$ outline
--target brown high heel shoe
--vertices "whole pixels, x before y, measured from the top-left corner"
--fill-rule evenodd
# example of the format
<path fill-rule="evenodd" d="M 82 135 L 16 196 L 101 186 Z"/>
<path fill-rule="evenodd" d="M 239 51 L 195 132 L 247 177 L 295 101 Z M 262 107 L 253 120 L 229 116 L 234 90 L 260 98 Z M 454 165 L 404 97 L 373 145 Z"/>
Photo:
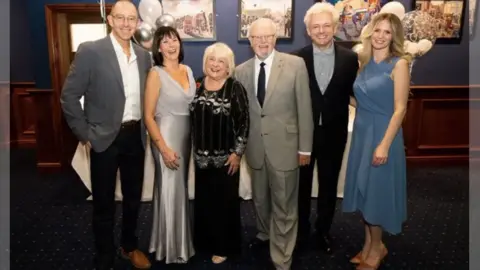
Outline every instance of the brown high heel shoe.
<path fill-rule="evenodd" d="M 351 257 L 350 263 L 355 264 L 360 264 L 364 259 L 362 255 L 363 253 L 363 251 L 360 251 L 359 253 L 352 258 Z"/>
<path fill-rule="evenodd" d="M 365 261 L 366 260 L 362 260 L 358 266 L 357 265 L 356 270 L 377 270 L 382 262 L 383 262 L 384 258 L 387 256 L 388 252 L 387 248 L 384 246 L 382 246 L 382 251 L 381 255 L 378 259 L 374 265 L 367 264 Z"/>
<path fill-rule="evenodd" d="M 215 264 L 220 264 L 226 261 L 227 257 L 223 257 L 214 255 L 213 257 L 212 255 L 212 262 Z"/>

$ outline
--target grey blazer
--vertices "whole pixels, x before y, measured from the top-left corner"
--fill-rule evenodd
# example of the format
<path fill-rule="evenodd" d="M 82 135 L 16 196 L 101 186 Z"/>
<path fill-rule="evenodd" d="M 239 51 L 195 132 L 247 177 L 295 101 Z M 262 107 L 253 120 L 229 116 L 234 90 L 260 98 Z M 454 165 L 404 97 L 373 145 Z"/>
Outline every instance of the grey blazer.
<path fill-rule="evenodd" d="M 236 68 L 235 76 L 246 88 L 250 102 L 250 125 L 249 140 L 245 153 L 248 165 L 254 169 L 262 168 L 266 155 L 273 167 L 280 171 L 288 171 L 298 168 L 298 152 L 312 152 L 312 146 L 314 125 L 312 115 L 308 73 L 303 58 L 275 51 L 274 57 L 267 86 L 263 109 L 259 104 L 255 92 L 255 75 L 254 58 L 243 63 Z"/>
<path fill-rule="evenodd" d="M 107 149 L 114 140 L 120 130 L 124 111 L 125 99 L 123 83 L 120 68 L 109 34 L 107 37 L 94 41 L 82 43 L 79 47 L 71 66 L 63 87 L 60 100 L 65 119 L 79 141 L 85 142 L 89 141 L 96 152 L 101 152 Z M 146 138 L 146 131 L 143 121 L 143 108 L 145 83 L 147 75 L 152 65 L 150 53 L 134 43 L 133 48 L 137 58 L 139 74 L 142 115 L 142 140 L 145 146 Z M 80 99 L 84 95 L 84 111 L 81 107 Z"/>

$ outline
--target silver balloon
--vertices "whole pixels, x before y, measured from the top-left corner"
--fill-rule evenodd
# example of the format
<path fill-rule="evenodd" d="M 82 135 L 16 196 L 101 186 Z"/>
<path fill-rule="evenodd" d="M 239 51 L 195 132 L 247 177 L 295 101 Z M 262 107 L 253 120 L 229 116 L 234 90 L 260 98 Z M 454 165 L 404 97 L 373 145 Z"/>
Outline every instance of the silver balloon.
<path fill-rule="evenodd" d="M 143 46 L 143 44 L 147 43 L 153 40 L 153 28 L 144 22 L 136 29 L 136 30 L 133 37 L 135 41 L 139 44 Z"/>
<path fill-rule="evenodd" d="M 162 15 L 163 13 L 163 7 L 160 0 L 141 0 L 138 6 L 138 11 L 143 21 L 153 26 L 155 23 L 156 19 Z"/>
<path fill-rule="evenodd" d="M 157 19 L 155 22 L 156 27 L 158 28 L 164 26 L 176 27 L 175 26 L 176 22 L 174 17 L 172 15 L 168 14 L 164 14 L 157 18 Z"/>

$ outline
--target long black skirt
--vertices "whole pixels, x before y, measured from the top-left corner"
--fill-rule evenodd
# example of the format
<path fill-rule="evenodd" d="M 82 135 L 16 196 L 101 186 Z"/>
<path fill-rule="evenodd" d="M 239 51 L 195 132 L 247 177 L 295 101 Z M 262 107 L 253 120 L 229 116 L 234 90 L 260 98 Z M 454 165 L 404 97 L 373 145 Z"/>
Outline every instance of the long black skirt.
<path fill-rule="evenodd" d="M 201 169 L 196 166 L 195 171 L 195 189 L 194 212 L 194 243 L 196 252 L 228 257 L 239 255 L 241 251 L 241 232 L 240 199 L 238 194 L 239 186 L 239 171 L 233 175 L 228 175 L 228 166 L 221 168 L 211 168 Z"/>

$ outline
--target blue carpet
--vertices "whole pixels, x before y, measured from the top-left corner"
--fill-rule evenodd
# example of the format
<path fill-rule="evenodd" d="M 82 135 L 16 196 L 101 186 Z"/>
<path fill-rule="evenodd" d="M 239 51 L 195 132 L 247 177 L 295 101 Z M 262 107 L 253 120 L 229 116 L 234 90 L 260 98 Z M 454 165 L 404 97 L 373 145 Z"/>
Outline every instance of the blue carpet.
<path fill-rule="evenodd" d="M 92 269 L 94 248 L 90 222 L 92 206 L 86 199 L 89 195 L 88 191 L 73 171 L 41 176 L 37 174 L 35 164 L 35 153 L 27 150 L 13 150 L 12 154 L 11 185 L 11 270 L 29 270 L 50 269 L 59 270 Z M 408 209 L 409 217 L 402 234 L 397 236 L 385 236 L 385 243 L 390 252 L 380 269 L 468 269 L 469 204 L 468 197 L 468 167 L 445 167 L 441 168 L 408 168 Z M 337 204 L 337 211 L 331 233 L 336 247 L 334 255 L 328 256 L 313 250 L 294 256 L 293 269 L 355 269 L 349 262 L 350 257 L 356 254 L 361 248 L 363 236 L 363 229 L 358 215 L 340 213 L 341 200 Z M 242 208 L 243 235 L 245 246 L 242 257 L 229 260 L 220 266 L 214 266 L 208 257 L 196 256 L 187 265 L 167 266 L 160 262 L 154 263 L 152 269 L 263 269 L 269 254 L 252 254 L 245 244 L 255 236 L 255 224 L 253 204 L 249 201 L 243 201 Z M 150 203 L 143 203 L 139 220 L 140 248 L 147 249 L 152 216 L 152 208 Z M 119 258 L 115 269 L 131 269 L 129 265 Z M 121 208 L 118 204 L 116 231 L 118 238 L 121 218 Z"/>

